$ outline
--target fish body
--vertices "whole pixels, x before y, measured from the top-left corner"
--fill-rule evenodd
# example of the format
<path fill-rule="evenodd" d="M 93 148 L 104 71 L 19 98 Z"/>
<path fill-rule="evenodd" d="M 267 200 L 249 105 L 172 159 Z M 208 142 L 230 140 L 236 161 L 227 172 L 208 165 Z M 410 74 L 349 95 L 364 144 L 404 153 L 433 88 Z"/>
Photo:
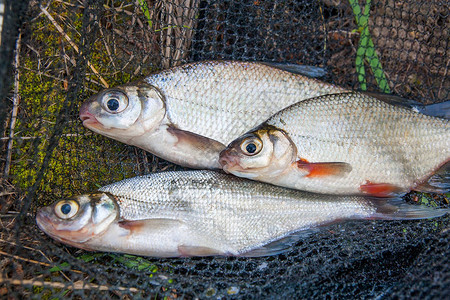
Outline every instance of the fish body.
<path fill-rule="evenodd" d="M 262 122 L 283 108 L 302 100 L 321 95 L 346 91 L 342 88 L 262 63 L 233 61 L 207 61 L 188 64 L 152 74 L 140 81 L 106 90 L 90 98 L 80 109 L 80 117 L 83 121 L 83 125 L 95 132 L 128 144 L 139 147 L 169 161 L 192 168 L 219 168 L 218 156 L 228 143 Z"/>
<path fill-rule="evenodd" d="M 42 230 L 55 239 L 67 244 L 87 250 L 107 251 L 159 257 L 222 255 L 239 255 L 252 256 L 273 255 L 284 251 L 290 247 L 289 237 L 301 237 L 303 233 L 318 226 L 345 219 L 413 219 L 439 216 L 445 214 L 446 210 L 438 210 L 381 200 L 371 200 L 367 198 L 355 196 L 335 196 L 315 194 L 288 189 L 244 179 L 212 171 L 197 171 L 166 172 L 131 178 L 100 188 L 97 193 L 83 195 L 59 201 L 52 205 L 39 209 L 37 216 L 37 223 Z"/>
<path fill-rule="evenodd" d="M 291 188 L 322 193 L 341 194 L 369 194 L 377 196 L 387 196 L 408 191 L 424 182 L 438 169 L 450 160 L 450 120 L 433 117 L 418 113 L 409 108 L 394 106 L 364 94 L 353 92 L 318 97 L 295 104 L 279 112 L 262 124 L 234 141 L 221 154 L 220 161 L 225 171 L 239 176 Z"/>

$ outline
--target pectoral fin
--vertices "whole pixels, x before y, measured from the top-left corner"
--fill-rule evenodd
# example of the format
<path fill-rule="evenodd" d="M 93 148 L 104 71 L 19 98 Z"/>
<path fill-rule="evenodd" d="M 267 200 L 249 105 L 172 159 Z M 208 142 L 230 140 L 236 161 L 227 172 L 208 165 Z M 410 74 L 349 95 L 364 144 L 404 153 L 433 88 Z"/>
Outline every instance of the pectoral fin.
<path fill-rule="evenodd" d="M 137 234 L 141 233 L 150 227 L 152 230 L 165 230 L 171 227 L 181 227 L 182 222 L 178 220 L 168 219 L 144 219 L 142 220 L 122 220 L 118 222 L 119 227 L 125 230 L 130 234 Z"/>
<path fill-rule="evenodd" d="M 313 177 L 336 176 L 341 176 L 345 174 L 351 172 L 352 168 L 350 164 L 342 162 L 337 162 L 311 163 L 301 158 L 297 163 L 297 167 L 302 170 L 309 172 L 305 177 Z"/>
<path fill-rule="evenodd" d="M 179 157 L 183 157 L 182 165 L 190 167 L 208 169 L 215 168 L 220 169 L 220 166 L 218 162 L 220 152 L 225 149 L 225 145 L 215 140 L 187 131 L 181 130 L 170 125 L 167 130 L 172 136 L 176 138 L 176 142 L 174 143 L 172 151 L 176 151 L 179 153 Z"/>
<path fill-rule="evenodd" d="M 120 227 L 126 230 L 131 234 L 135 234 L 138 233 L 144 229 L 146 225 L 146 223 L 144 220 L 128 221 L 124 220 L 119 222 L 119 227 Z"/>

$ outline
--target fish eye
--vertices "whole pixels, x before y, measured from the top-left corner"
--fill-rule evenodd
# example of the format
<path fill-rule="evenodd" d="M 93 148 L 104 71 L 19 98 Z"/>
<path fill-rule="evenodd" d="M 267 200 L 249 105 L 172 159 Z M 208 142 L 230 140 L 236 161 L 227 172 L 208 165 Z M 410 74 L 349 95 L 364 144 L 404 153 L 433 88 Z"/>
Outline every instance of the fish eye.
<path fill-rule="evenodd" d="M 59 218 L 63 219 L 67 219 L 71 218 L 76 215 L 79 209 L 79 205 L 76 201 L 72 200 L 64 200 L 60 201 L 56 204 L 54 209 L 55 213 Z"/>
<path fill-rule="evenodd" d="M 262 142 L 259 138 L 255 137 L 249 137 L 251 138 L 244 139 L 242 143 L 241 144 L 241 149 L 244 153 L 244 154 L 252 156 L 257 154 L 261 151 L 262 147 Z"/>
<path fill-rule="evenodd" d="M 114 113 L 113 114 L 122 112 L 123 110 L 127 108 L 128 104 L 128 98 L 123 92 L 119 91 L 108 91 L 103 97 L 103 101 L 102 105 L 104 109 L 110 113 Z"/>
<path fill-rule="evenodd" d="M 110 111 L 117 111 L 117 110 L 119 107 L 119 101 L 115 98 L 110 98 L 107 102 L 107 107 L 108 107 Z"/>

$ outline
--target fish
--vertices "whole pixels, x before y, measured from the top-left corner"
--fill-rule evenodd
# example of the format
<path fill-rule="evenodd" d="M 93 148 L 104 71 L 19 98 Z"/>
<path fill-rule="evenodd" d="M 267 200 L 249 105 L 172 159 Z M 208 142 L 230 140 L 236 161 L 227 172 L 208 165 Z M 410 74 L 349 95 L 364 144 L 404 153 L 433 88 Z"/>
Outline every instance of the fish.
<path fill-rule="evenodd" d="M 265 256 L 278 254 L 290 250 L 295 242 L 313 233 L 321 226 L 334 222 L 352 219 L 369 219 L 396 220 L 438 217 L 447 213 L 450 209 L 436 209 L 418 205 L 411 205 L 399 199 L 379 199 L 357 196 L 322 195 L 284 188 L 241 178 L 210 170 L 193 170 L 189 171 L 169 171 L 131 178 L 105 186 L 95 192 L 60 200 L 51 205 L 40 208 L 36 216 L 37 226 L 53 239 L 68 245 L 91 251 L 114 252 L 156 257 L 223 256 Z"/>
<path fill-rule="evenodd" d="M 154 73 L 138 81 L 104 90 L 88 99 L 80 108 L 80 117 L 85 127 L 97 133 L 130 145 L 136 146 L 164 159 L 182 166 L 199 169 L 221 169 L 218 160 L 220 151 L 230 142 L 283 108 L 302 100 L 321 95 L 346 91 L 346 89 L 295 73 L 283 70 L 280 64 L 271 65 L 267 63 L 232 61 L 203 61 L 180 66 Z M 292 64 L 285 69 L 292 70 Z M 309 74 L 315 72 L 305 71 Z"/>
<path fill-rule="evenodd" d="M 282 110 L 232 142 L 221 152 L 219 160 L 224 171 L 234 175 L 285 187 L 314 192 L 340 195 L 344 194 L 388 197 L 407 192 L 411 189 L 442 192 L 439 188 L 427 187 L 427 179 L 440 169 L 447 168 L 450 156 L 450 125 L 448 119 L 434 117 L 419 113 L 413 109 L 390 104 L 368 95 L 356 92 L 326 95 L 302 101 Z"/>

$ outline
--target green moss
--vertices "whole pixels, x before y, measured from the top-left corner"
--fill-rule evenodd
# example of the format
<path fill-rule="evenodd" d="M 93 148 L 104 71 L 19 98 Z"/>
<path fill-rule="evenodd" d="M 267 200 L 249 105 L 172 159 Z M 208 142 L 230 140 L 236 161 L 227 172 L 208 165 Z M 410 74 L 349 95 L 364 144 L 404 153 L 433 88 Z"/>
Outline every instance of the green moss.
<path fill-rule="evenodd" d="M 28 44 L 36 46 L 33 50 L 23 47 L 21 56 L 19 93 L 20 97 L 20 109 L 16 124 L 15 135 L 19 138 L 14 141 L 11 171 L 10 175 L 14 185 L 25 191 L 35 184 L 39 171 L 50 148 L 50 140 L 58 125 L 62 130 L 37 193 L 39 204 L 47 204 L 45 198 L 65 197 L 77 192 L 84 192 L 97 189 L 100 182 L 104 183 L 104 177 L 113 180 L 120 180 L 127 176 L 133 175 L 133 162 L 127 156 L 116 162 L 121 165 L 120 171 L 112 172 L 110 158 L 100 154 L 123 152 L 125 146 L 93 133 L 83 127 L 77 115 L 78 106 L 91 95 L 86 93 L 87 89 L 101 90 L 103 87 L 91 82 L 100 80 L 86 64 L 86 73 L 90 76 L 84 85 L 85 89 L 74 99 L 71 87 L 71 74 L 65 74 L 65 70 L 74 69 L 70 61 L 75 61 L 79 54 L 45 15 L 41 16 L 29 25 L 32 35 Z M 67 9 L 63 3 L 54 2 L 48 10 L 76 46 L 80 44 L 83 19 L 82 10 Z M 119 72 L 112 75 L 108 65 L 112 62 L 101 40 L 97 39 L 91 47 L 88 59 L 106 81 L 115 84 L 124 83 L 132 79 L 131 74 Z M 114 61 L 118 66 L 126 64 L 118 59 Z M 62 118 L 62 123 L 56 124 Z"/>

